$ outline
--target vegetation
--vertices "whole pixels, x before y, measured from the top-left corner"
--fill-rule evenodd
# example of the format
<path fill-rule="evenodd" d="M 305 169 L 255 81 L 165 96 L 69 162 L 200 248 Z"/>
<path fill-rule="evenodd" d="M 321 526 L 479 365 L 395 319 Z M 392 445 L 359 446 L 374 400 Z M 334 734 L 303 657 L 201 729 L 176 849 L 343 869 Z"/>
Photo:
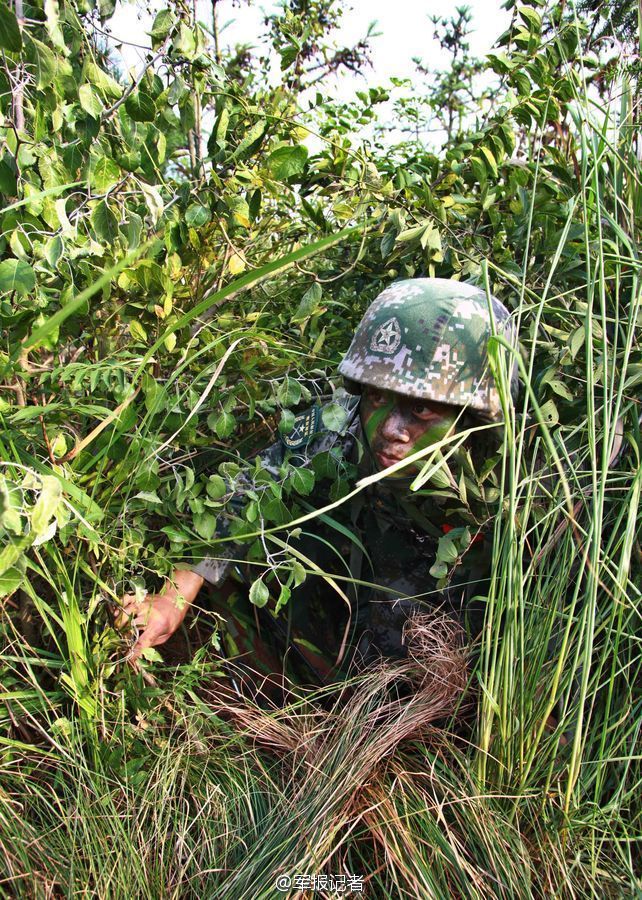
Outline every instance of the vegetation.
<path fill-rule="evenodd" d="M 3 644 L 0 660 L 0 891 L 7 896 L 273 897 L 277 872 L 362 874 L 372 896 L 631 896 L 640 890 L 641 791 L 640 510 L 640 161 L 637 68 L 626 4 L 612 22 L 627 22 L 621 67 L 602 56 L 605 23 L 535 0 L 512 4 L 512 23 L 484 64 L 493 89 L 477 81 L 481 65 L 467 54 L 465 14 L 436 26 L 457 63 L 425 97 L 408 95 L 395 114 L 411 126 L 400 144 L 386 148 L 360 131 L 377 123 L 388 90 L 371 88 L 346 105 L 330 98 L 328 74 L 367 61 L 367 37 L 355 48 L 331 48 L 341 8 L 332 0 L 291 0 L 267 25 L 283 78 L 272 86 L 247 48 L 223 51 L 215 21 L 204 27 L 183 3 L 172 3 L 154 18 L 148 64 L 135 80 L 116 71 L 103 37 L 113 4 L 88 0 L 2 0 L 0 7 L 0 219 L 0 580 Z M 495 338 L 490 349 L 507 408 L 500 477 L 457 481 L 448 488 L 465 507 L 476 489 L 495 510 L 493 572 L 483 633 L 463 696 L 460 680 L 445 699 L 428 679 L 407 702 L 394 702 L 390 686 L 409 674 L 385 670 L 366 674 L 348 699 L 340 688 L 275 711 L 221 709 L 215 688 L 220 671 L 216 628 L 196 624 L 210 636 L 179 665 L 152 652 L 136 673 L 125 662 L 132 637 L 114 631 L 110 609 L 126 589 L 154 589 L 178 561 L 203 553 L 253 451 L 293 425 L 293 412 L 336 387 L 335 367 L 366 304 L 392 279 L 425 275 L 459 278 L 485 286 L 511 309 L 519 326 L 522 394 L 513 406 L 505 381 L 511 351 Z M 248 534 L 259 582 L 277 588 L 283 604 L 307 569 L 283 544 L 288 524 L 302 515 L 312 483 L 289 470 L 262 482 L 234 521 L 231 537 Z M 446 123 L 444 147 L 427 147 L 417 123 Z M 351 487 L 330 458 L 323 461 L 338 503 Z M 450 652 L 437 632 L 426 652 L 432 666 Z M 437 561 L 446 579 L 456 560 L 444 542 Z M 429 459 L 422 480 L 440 478 L 449 463 Z M 344 426 L 336 408 L 325 425 Z"/>

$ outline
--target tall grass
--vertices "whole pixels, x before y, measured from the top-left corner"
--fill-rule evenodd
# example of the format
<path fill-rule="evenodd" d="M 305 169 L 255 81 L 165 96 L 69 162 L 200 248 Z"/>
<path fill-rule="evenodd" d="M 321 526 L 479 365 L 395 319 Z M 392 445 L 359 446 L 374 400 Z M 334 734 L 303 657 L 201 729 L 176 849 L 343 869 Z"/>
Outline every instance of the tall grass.
<path fill-rule="evenodd" d="M 392 692 L 401 675 L 383 669 L 320 696 L 305 697 L 283 709 L 218 708 L 214 699 L 218 668 L 206 651 L 149 687 L 122 667 L 123 648 L 112 633 L 94 635 L 111 587 L 83 555 L 71 560 L 52 541 L 34 549 L 30 557 L 31 611 L 52 638 L 50 652 L 39 651 L 5 616 L 8 641 L 2 655 L 0 763 L 0 890 L 5 896 L 184 897 L 273 897 L 275 874 L 346 873 L 363 875 L 369 896 L 444 897 L 632 896 L 640 889 L 642 718 L 640 556 L 640 266 L 635 221 L 640 212 L 640 173 L 629 94 L 625 88 L 617 115 L 579 94 L 575 126 L 581 138 L 580 183 L 542 284 L 512 278 L 525 353 L 520 359 L 524 392 L 517 408 L 510 406 L 505 346 L 494 344 L 496 374 L 505 400 L 507 419 L 503 446 L 501 515 L 495 520 L 491 584 L 484 630 L 471 667 L 463 725 L 458 683 L 440 699 L 437 667 L 420 691 L 399 701 Z M 537 392 L 538 358 L 545 343 L 572 361 L 566 385 L 573 385 L 572 414 L 558 423 Z M 579 225 L 587 269 L 571 291 L 562 274 L 578 234 Z M 154 436 L 143 427 L 136 446 L 153 451 Z M 509 279 L 487 260 L 488 282 Z M 21 462 L 7 439 L 2 459 Z M 82 509 L 102 493 L 95 480 Z M 428 659 L 444 658 L 433 646 Z M 49 585 L 46 599 L 37 584 Z M 144 465 L 131 454 L 130 466 Z"/>

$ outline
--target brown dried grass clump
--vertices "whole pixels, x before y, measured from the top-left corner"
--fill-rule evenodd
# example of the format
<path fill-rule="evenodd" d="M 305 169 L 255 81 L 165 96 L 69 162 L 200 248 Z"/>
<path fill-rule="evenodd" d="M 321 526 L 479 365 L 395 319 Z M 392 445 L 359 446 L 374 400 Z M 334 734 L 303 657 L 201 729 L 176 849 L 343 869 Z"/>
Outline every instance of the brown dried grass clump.
<path fill-rule="evenodd" d="M 297 698 L 283 707 L 262 708 L 258 701 L 262 698 L 214 701 L 214 709 L 255 745 L 290 760 L 297 767 L 299 784 L 296 792 L 307 792 L 320 771 L 330 776 L 335 770 L 343 772 L 343 784 L 356 792 L 403 741 L 430 737 L 436 723 L 453 715 L 460 706 L 467 681 L 467 651 L 464 647 L 462 628 L 449 617 L 422 614 L 409 619 L 403 637 L 408 647 L 408 658 L 401 660 L 385 660 L 343 683 L 336 684 L 308 696 L 289 685 L 289 696 Z"/>

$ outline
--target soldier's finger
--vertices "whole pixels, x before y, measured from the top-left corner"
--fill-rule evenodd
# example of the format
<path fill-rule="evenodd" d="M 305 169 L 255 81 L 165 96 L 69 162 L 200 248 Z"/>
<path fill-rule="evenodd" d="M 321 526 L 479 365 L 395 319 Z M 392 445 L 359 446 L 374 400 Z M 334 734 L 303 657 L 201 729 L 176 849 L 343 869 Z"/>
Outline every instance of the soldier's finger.
<path fill-rule="evenodd" d="M 136 660 L 141 654 L 144 649 L 150 648 L 158 645 L 164 643 L 169 635 L 166 634 L 164 627 L 156 624 L 148 626 L 140 636 L 133 649 L 132 655 L 131 659 Z"/>

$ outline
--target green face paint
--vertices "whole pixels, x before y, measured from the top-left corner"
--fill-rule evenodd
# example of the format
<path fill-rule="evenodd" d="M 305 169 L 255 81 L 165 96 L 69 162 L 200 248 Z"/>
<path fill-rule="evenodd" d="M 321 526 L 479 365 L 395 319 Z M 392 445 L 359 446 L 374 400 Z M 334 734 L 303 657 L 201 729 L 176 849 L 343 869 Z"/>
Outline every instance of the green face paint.
<path fill-rule="evenodd" d="M 362 396 L 361 407 L 361 419 L 365 436 L 377 467 L 381 470 L 388 468 L 400 460 L 420 450 L 426 449 L 444 438 L 454 426 L 460 411 L 455 407 L 432 403 L 392 392 L 367 389 Z M 394 473 L 391 477 L 402 478 L 415 475 L 421 466 L 420 462 Z"/>

